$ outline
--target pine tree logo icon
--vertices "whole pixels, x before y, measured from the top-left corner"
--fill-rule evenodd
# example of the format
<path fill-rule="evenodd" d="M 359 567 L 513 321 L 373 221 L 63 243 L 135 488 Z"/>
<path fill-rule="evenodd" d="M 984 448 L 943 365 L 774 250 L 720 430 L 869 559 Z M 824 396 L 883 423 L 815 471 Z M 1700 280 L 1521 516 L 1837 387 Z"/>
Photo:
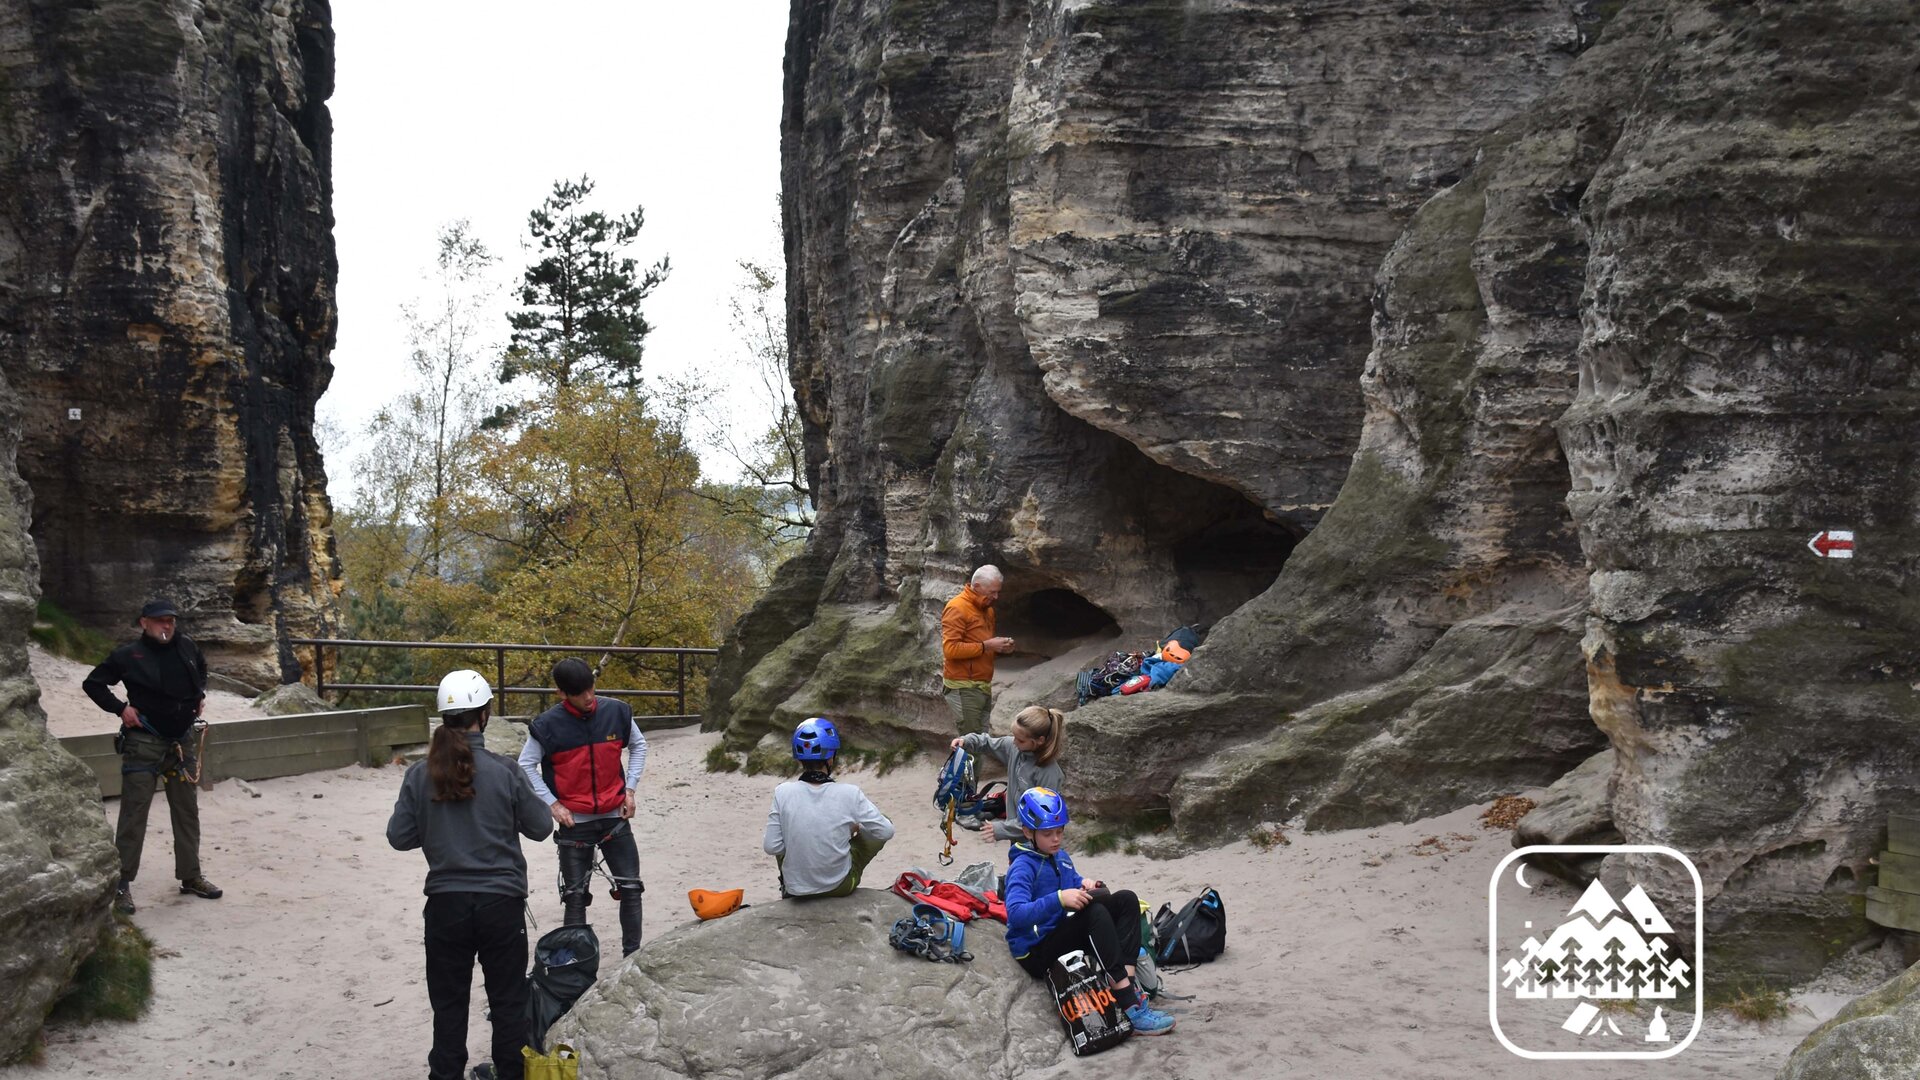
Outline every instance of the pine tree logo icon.
<path fill-rule="evenodd" d="M 1509 854 L 1496 869 L 1490 889 L 1490 1014 L 1496 1035 L 1509 1050 L 1528 1058 L 1666 1057 L 1679 1052 L 1697 1035 L 1702 1003 L 1699 980 L 1701 893 L 1697 871 L 1685 856 L 1668 848 L 1645 845 L 1532 846 Z M 1534 851 L 1558 854 L 1648 853 L 1675 860 L 1694 884 L 1693 923 L 1680 934 L 1641 884 L 1631 884 L 1619 897 L 1595 879 L 1549 931 L 1535 932 L 1536 920 L 1524 920 L 1525 940 L 1503 939 L 1499 903 L 1510 865 Z M 1510 1020 L 1522 1013 L 1531 1021 L 1550 1009 L 1560 1031 L 1569 1035 L 1530 1049 L 1517 1044 L 1501 1023 L 1501 1004 L 1518 1004 L 1507 1012 Z M 1677 1043 L 1669 1031 L 1667 1014 L 1677 1005 L 1692 1008 L 1692 1028 Z M 1521 863 L 1510 876 L 1523 897 L 1534 888 L 1526 879 L 1527 864 Z M 1608 1007 L 1609 1002 L 1633 1007 L 1633 1012 Z M 1529 1025 L 1516 1021 L 1514 1028 L 1529 1031 Z"/>

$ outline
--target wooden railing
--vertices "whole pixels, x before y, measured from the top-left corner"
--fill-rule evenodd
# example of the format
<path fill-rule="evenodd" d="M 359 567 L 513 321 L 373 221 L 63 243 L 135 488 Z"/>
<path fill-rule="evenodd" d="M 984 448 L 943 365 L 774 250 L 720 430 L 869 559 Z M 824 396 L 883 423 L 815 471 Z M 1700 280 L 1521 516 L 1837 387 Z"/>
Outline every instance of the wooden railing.
<path fill-rule="evenodd" d="M 595 688 L 596 694 L 624 698 L 674 698 L 676 713 L 669 715 L 635 715 L 643 726 L 698 722 L 701 715 L 686 713 L 688 658 L 717 656 L 717 648 L 614 646 L 580 646 L 487 642 L 479 643 L 425 642 L 316 638 L 291 638 L 289 643 L 314 647 L 315 691 L 323 696 L 327 690 L 382 692 L 433 692 L 438 686 L 425 684 L 384 684 L 327 682 L 325 675 L 326 649 L 348 648 L 432 649 L 495 653 L 497 713 L 507 714 L 506 699 L 509 694 L 534 695 L 544 699 L 557 693 L 553 687 L 507 686 L 507 652 L 586 653 L 622 656 L 647 655 L 673 655 L 676 666 L 675 690 L 644 690 Z"/>
<path fill-rule="evenodd" d="M 280 716 L 213 723 L 206 730 L 201 780 L 208 783 L 227 778 L 255 780 L 337 769 L 356 764 L 372 766 L 386 765 L 400 748 L 424 744 L 431 734 L 428 712 L 422 704 L 403 706 Z M 94 771 L 103 797 L 117 797 L 122 791 L 121 757 L 113 749 L 113 732 L 61 737 L 61 743 Z"/>

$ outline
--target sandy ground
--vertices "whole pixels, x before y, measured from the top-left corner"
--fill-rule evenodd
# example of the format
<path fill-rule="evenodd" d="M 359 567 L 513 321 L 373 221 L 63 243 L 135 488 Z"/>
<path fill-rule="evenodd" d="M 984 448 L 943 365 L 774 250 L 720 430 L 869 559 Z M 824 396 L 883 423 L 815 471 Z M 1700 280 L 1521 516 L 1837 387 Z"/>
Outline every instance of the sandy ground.
<path fill-rule="evenodd" d="M 48 716 L 50 733 L 59 737 L 112 732 L 120 725 L 117 719 L 94 704 L 83 692 L 81 684 L 94 666 L 58 657 L 37 646 L 29 646 L 30 669 L 41 690 L 42 705 Z M 220 690 L 210 690 L 203 717 L 212 723 L 259 718 L 265 714 L 253 708 L 247 697 Z M 124 687 L 115 687 L 115 693 L 125 700 Z"/>
<path fill-rule="evenodd" d="M 1209 883 L 1222 890 L 1229 910 L 1230 948 L 1221 960 L 1168 978 L 1180 1026 L 1170 1037 L 1137 1041 L 1097 1060 L 1100 1073 L 1159 1078 L 1357 1077 L 1462 1078 L 1771 1076 L 1802 1036 L 1846 999 L 1845 993 L 1806 994 L 1792 1017 L 1765 1027 L 1710 1013 L 1697 1043 L 1662 1063 L 1529 1062 L 1501 1048 L 1488 1026 L 1487 899 L 1490 874 L 1510 848 L 1508 834 L 1488 832 L 1472 807 L 1427 822 L 1291 838 L 1265 851 L 1242 842 L 1168 861 L 1114 853 L 1080 857 L 1082 868 L 1158 903 L 1179 902 Z M 430 1031 L 420 952 L 422 859 L 387 848 L 383 829 L 402 770 L 358 768 L 254 783 L 258 798 L 231 781 L 203 793 L 206 873 L 228 890 L 219 902 L 179 895 L 166 877 L 171 839 L 165 812 L 156 807 L 146 859 L 155 872 L 136 882 L 137 921 L 159 945 L 154 1008 L 142 1022 L 52 1030 L 43 1066 L 0 1069 L 0 1080 L 77 1076 L 313 1078 L 421 1074 Z M 702 760 L 717 736 L 684 730 L 654 733 L 637 827 L 648 900 L 644 934 L 650 939 L 690 920 L 686 889 L 744 887 L 751 903 L 776 903 L 773 867 L 758 847 L 774 777 L 707 773 Z M 900 828 L 868 875 L 879 886 L 909 866 L 935 866 L 939 835 L 929 799 L 936 762 L 923 757 L 886 775 L 852 774 Z M 535 934 L 560 922 L 553 849 L 529 843 Z M 1576 899 L 1570 888 L 1542 883 L 1516 901 L 1525 917 L 1558 918 Z M 601 891 L 590 913 L 610 952 L 603 973 L 616 967 L 616 908 Z M 966 833 L 958 864 L 998 857 L 999 850 Z M 486 1038 L 477 986 L 470 1047 L 482 1061 Z M 1095 1063 L 1067 1060 L 1046 1075 L 1081 1075 Z M 1619 1046 L 1639 1048 L 1632 1017 Z M 1668 1014 L 1682 1035 L 1692 1018 Z"/>

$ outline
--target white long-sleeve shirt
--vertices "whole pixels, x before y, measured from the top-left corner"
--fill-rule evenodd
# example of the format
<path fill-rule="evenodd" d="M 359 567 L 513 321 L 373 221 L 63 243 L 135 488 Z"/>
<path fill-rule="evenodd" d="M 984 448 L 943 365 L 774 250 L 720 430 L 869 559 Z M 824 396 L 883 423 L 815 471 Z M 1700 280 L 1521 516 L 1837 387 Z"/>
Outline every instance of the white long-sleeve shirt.
<path fill-rule="evenodd" d="M 893 838 L 895 826 L 856 785 L 838 782 L 815 784 L 792 779 L 777 786 L 762 845 L 767 854 L 782 857 L 781 872 L 787 894 L 798 896 L 815 895 L 834 890 L 852 870 L 851 827 L 857 824 L 863 836 L 881 842 Z"/>

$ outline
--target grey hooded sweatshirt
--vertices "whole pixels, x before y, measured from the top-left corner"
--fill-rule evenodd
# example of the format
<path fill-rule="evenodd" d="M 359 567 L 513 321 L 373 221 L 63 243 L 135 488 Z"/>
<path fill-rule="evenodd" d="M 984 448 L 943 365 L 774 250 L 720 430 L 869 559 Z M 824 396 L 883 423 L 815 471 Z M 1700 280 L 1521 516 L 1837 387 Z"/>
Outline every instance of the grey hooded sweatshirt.
<path fill-rule="evenodd" d="M 514 762 L 486 750 L 479 731 L 467 733 L 474 757 L 473 799 L 434 803 L 427 761 L 417 762 L 407 769 L 387 830 L 387 839 L 395 850 L 423 849 L 429 866 L 424 889 L 425 894 L 457 892 L 493 893 L 523 898 L 528 895 L 527 868 L 518 837 L 543 841 L 554 829 L 549 809 L 536 797 Z"/>

